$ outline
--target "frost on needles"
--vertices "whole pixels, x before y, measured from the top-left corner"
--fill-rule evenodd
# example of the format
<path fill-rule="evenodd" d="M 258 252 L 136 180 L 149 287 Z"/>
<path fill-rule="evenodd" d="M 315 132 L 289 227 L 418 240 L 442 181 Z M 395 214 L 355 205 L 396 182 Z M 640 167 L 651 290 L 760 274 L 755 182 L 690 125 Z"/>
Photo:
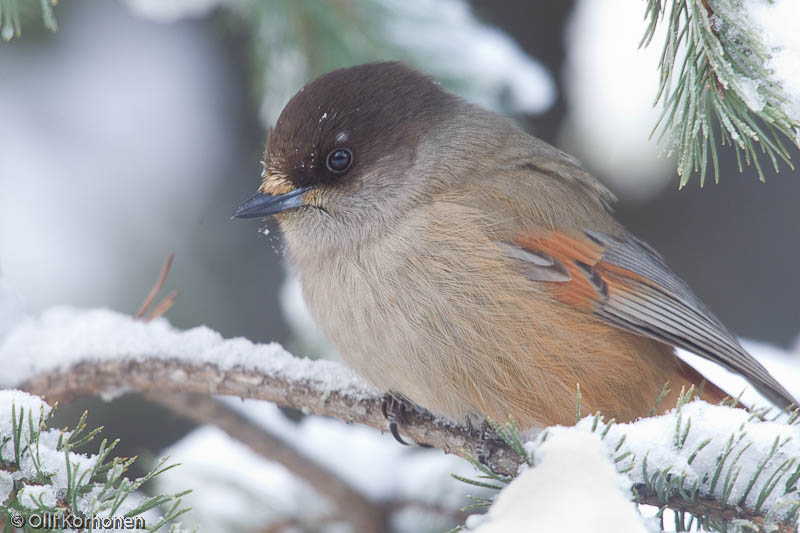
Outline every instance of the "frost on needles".
<path fill-rule="evenodd" d="M 676 153 L 681 187 L 687 183 L 693 173 L 699 171 L 702 187 L 710 161 L 716 182 L 719 178 L 717 142 L 734 146 L 741 172 L 743 162 L 754 165 L 762 182 L 764 175 L 759 157 L 765 155 L 777 173 L 781 159 L 793 170 L 789 148 L 791 144 L 800 145 L 800 50 L 796 21 L 800 15 L 800 5 L 794 0 L 647 0 L 646 15 L 648 25 L 641 44 L 650 45 L 659 24 L 667 24 L 660 65 L 660 87 L 656 99 L 663 109 L 657 128 L 669 139 L 668 155 Z"/>
<path fill-rule="evenodd" d="M 180 533 L 185 530 L 174 520 L 188 510 L 180 499 L 190 491 L 167 495 L 143 496 L 139 487 L 173 466 L 165 466 L 165 459 L 158 463 L 152 471 L 140 478 L 131 480 L 123 476 L 136 458 L 126 459 L 110 456 L 118 442 L 102 441 L 97 454 L 85 455 L 74 451 L 94 439 L 100 429 L 86 431 L 86 412 L 72 431 L 54 429 L 48 426 L 54 410 L 37 397 L 20 391 L 0 390 L 0 526 L 26 532 L 44 529 L 50 531 L 91 530 L 142 530 Z"/>

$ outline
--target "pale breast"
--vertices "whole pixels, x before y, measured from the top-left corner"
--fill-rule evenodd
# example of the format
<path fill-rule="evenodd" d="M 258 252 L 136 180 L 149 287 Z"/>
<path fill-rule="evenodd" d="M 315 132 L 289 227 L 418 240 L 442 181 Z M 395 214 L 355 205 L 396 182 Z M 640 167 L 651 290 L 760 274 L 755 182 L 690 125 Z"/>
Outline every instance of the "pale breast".
<path fill-rule="evenodd" d="M 520 303 L 524 293 L 536 293 L 531 287 L 516 287 L 507 283 L 513 275 L 494 243 L 483 233 L 480 213 L 462 206 L 448 205 L 439 210 L 450 215 L 433 220 L 421 211 L 410 214 L 387 235 L 361 246 L 326 258 L 300 272 L 304 296 L 310 311 L 350 366 L 366 379 L 381 389 L 398 392 L 433 411 L 457 419 L 469 414 L 486 413 L 485 402 L 496 402 L 494 396 L 484 383 L 488 378 L 498 390 L 500 376 L 513 369 L 513 364 L 496 365 L 497 361 L 510 361 L 523 347 L 515 346 L 508 328 L 515 321 L 512 315 L 523 316 L 526 311 Z M 509 356 L 492 356 L 500 349 Z"/>
<path fill-rule="evenodd" d="M 301 277 L 305 299 L 313 315 L 347 362 L 358 373 L 382 390 L 397 392 L 436 413 L 458 420 L 470 415 L 489 416 L 502 421 L 510 414 L 524 427 L 573 422 L 577 383 L 581 383 L 586 410 L 601 408 L 610 416 L 630 418 L 642 409 L 648 409 L 663 384 L 664 369 L 652 363 L 650 357 L 669 362 L 652 341 L 612 328 L 589 314 L 554 303 L 545 289 L 520 273 L 499 246 L 478 211 L 462 206 L 442 203 L 435 221 L 420 212 L 411 214 L 385 237 L 312 263 L 304 261 Z M 635 396 L 639 390 L 652 391 L 653 399 Z M 633 411 L 619 411 L 620 405 L 630 405 Z"/>

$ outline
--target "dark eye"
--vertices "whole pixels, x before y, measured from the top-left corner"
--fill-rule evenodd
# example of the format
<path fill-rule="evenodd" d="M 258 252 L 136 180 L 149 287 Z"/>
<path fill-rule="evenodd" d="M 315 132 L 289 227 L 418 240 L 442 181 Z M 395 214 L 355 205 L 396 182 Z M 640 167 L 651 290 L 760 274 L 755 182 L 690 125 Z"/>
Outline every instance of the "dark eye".
<path fill-rule="evenodd" d="M 342 174 L 348 170 L 352 164 L 353 160 L 353 155 L 351 150 L 346 148 L 341 148 L 334 150 L 328 154 L 326 162 L 327 168 L 332 172 L 338 174 Z"/>

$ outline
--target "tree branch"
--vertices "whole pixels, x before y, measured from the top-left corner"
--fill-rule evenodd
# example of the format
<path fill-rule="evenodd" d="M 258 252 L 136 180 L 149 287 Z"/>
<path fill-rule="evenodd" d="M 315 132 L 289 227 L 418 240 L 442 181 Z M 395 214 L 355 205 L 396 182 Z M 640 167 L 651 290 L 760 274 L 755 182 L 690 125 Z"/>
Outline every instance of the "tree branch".
<path fill-rule="evenodd" d="M 373 427 L 384 432 L 389 430 L 389 424 L 381 410 L 381 396 L 365 397 L 361 391 L 339 390 L 327 390 L 314 381 L 296 380 L 280 375 L 265 375 L 255 371 L 236 368 L 226 371 L 211 363 L 194 364 L 174 359 L 150 359 L 142 361 L 121 359 L 105 361 L 80 362 L 67 369 L 36 375 L 21 385 L 21 389 L 41 396 L 50 401 L 68 402 L 82 395 L 99 395 L 108 391 L 136 391 L 144 393 L 159 393 L 165 390 L 213 395 L 228 395 L 268 401 L 310 413 L 328 416 Z M 479 454 L 480 432 L 476 429 L 458 425 L 423 410 L 412 410 L 407 413 L 407 424 L 401 429 L 404 435 L 419 443 L 424 443 L 463 457 L 470 456 L 475 457 Z M 521 461 L 508 449 L 501 447 L 493 458 L 497 472 L 514 473 Z"/>
<path fill-rule="evenodd" d="M 200 424 L 210 424 L 220 428 L 233 438 L 244 444 L 260 455 L 273 461 L 281 463 L 296 475 L 310 484 L 316 491 L 332 500 L 338 511 L 338 517 L 348 521 L 357 533 L 369 533 L 386 530 L 388 517 L 382 504 L 370 501 L 335 474 L 299 452 L 287 442 L 263 428 L 251 422 L 242 415 L 222 402 L 206 395 L 191 393 L 150 392 L 145 395 L 150 400 L 168 407 L 172 411 Z"/>
<path fill-rule="evenodd" d="M 357 389 L 328 390 L 319 382 L 307 379 L 294 379 L 286 375 L 271 375 L 235 367 L 227 370 L 210 363 L 195 363 L 171 359 L 153 359 L 139 360 L 128 359 L 80 362 L 68 368 L 36 375 L 21 385 L 21 389 L 44 397 L 49 401 L 68 401 L 80 395 L 96 395 L 110 391 L 133 391 L 158 395 L 166 391 L 212 395 L 230 395 L 273 402 L 280 405 L 297 408 L 304 412 L 334 417 L 349 422 L 356 422 L 387 432 L 389 425 L 381 410 L 382 396 L 375 394 L 370 396 Z M 408 411 L 402 431 L 404 436 L 465 458 L 478 456 L 483 446 L 480 430 L 455 424 L 421 409 Z M 721 521 L 740 519 L 750 520 L 761 527 L 766 523 L 764 517 L 750 510 L 726 506 L 711 498 L 700 498 L 694 503 L 676 499 L 666 502 L 644 485 L 634 485 L 640 503 L 661 506 L 700 515 L 709 515 Z M 501 443 L 492 450 L 490 465 L 497 473 L 514 475 L 522 461 L 511 449 Z M 791 525 L 781 522 L 778 531 L 788 533 L 794 531 Z M 211 411 L 198 416 L 207 417 L 217 423 Z M 185 412 L 176 399 L 174 405 L 179 412 Z M 183 406 L 192 411 L 197 408 L 197 403 L 190 406 Z M 252 435 L 254 441 L 264 437 Z"/>

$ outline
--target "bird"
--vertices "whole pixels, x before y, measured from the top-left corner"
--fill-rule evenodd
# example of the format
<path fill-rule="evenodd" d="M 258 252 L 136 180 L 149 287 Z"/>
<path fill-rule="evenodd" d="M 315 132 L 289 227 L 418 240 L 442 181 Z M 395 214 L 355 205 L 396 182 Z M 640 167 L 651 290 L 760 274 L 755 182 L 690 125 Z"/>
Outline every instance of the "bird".
<path fill-rule="evenodd" d="M 728 395 L 676 355 L 675 347 L 682 347 L 744 377 L 771 402 L 782 408 L 797 404 L 793 396 L 750 354 L 665 263 L 659 253 L 612 218 L 613 194 L 569 155 L 520 129 L 511 119 L 479 107 L 446 90 L 435 79 L 400 62 L 377 62 L 330 71 L 307 84 L 289 100 L 267 135 L 261 184 L 256 193 L 234 210 L 234 218 L 275 218 L 285 240 L 288 256 L 299 277 L 306 306 L 347 364 L 373 386 L 454 421 L 507 420 L 510 415 L 522 429 L 575 423 L 577 389 L 582 410 L 627 422 L 648 415 L 664 390 L 658 413 L 674 406 L 681 393 L 693 387 L 705 401 L 720 402 Z"/>

